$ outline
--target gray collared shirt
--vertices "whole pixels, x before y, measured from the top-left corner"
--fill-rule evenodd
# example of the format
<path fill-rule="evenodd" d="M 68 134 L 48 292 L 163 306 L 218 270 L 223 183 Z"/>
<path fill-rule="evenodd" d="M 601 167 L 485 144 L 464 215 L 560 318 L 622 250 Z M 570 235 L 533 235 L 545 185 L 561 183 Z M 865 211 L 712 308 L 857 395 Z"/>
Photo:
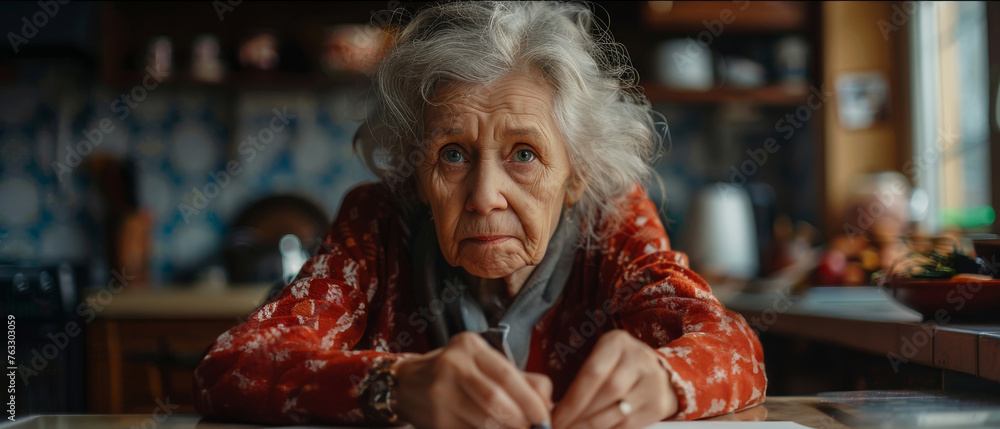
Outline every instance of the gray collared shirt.
<path fill-rule="evenodd" d="M 530 347 L 532 329 L 537 322 L 559 299 L 573 266 L 580 229 L 577 225 L 562 217 L 548 245 L 544 256 L 506 309 L 502 310 L 496 323 L 491 325 L 474 291 L 468 284 L 463 267 L 451 267 L 444 259 L 437 242 L 436 230 L 432 219 L 425 213 L 419 223 L 410 248 L 413 271 L 413 291 L 417 306 L 429 309 L 435 317 L 429 321 L 429 335 L 433 347 L 443 347 L 453 335 L 466 331 L 479 332 L 492 345 L 503 353 L 523 371 L 526 365 Z"/>

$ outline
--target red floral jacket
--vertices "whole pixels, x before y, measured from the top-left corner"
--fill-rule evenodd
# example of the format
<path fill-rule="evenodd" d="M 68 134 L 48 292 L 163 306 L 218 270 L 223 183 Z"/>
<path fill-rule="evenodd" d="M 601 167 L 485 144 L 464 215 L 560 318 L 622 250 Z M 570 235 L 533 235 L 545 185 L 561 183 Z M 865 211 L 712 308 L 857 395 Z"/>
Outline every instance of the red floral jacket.
<path fill-rule="evenodd" d="M 410 289 L 411 268 L 403 237 L 405 228 L 382 185 L 370 184 L 357 187 L 347 195 L 319 253 L 306 263 L 296 280 L 242 323 L 220 335 L 195 372 L 194 386 L 197 410 L 208 416 L 264 423 L 364 423 L 358 398 L 358 386 L 379 360 L 430 351 L 425 331 L 441 308 L 415 308 Z M 676 419 L 696 419 L 735 411 L 763 402 L 766 383 L 762 349 L 756 336 L 741 316 L 723 307 L 702 278 L 687 268 L 686 254 L 670 250 L 668 239 L 655 207 L 640 187 L 629 195 L 624 223 L 615 234 L 596 247 L 577 249 L 573 268 L 561 298 L 534 326 L 526 370 L 546 374 L 553 380 L 556 401 L 562 397 L 602 332 L 622 328 L 658 350 L 680 402 Z"/>

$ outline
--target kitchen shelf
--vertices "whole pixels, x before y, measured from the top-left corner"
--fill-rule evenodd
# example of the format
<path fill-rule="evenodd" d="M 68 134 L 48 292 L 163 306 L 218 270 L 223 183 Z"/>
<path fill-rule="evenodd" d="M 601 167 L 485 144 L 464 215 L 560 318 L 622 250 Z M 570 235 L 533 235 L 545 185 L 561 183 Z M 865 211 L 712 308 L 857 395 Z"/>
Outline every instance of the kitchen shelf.
<path fill-rule="evenodd" d="M 328 76 L 318 73 L 278 71 L 259 72 L 255 71 L 236 71 L 225 75 L 219 82 L 211 82 L 194 79 L 187 73 L 175 73 L 161 83 L 168 86 L 184 86 L 223 89 L 228 90 L 255 89 L 293 89 L 331 87 L 349 84 L 368 85 L 369 78 L 361 74 L 349 74 L 345 73 L 337 76 Z M 105 77 L 104 83 L 112 87 L 125 88 L 141 85 L 146 75 L 135 72 L 129 72 L 121 71 Z"/>
<path fill-rule="evenodd" d="M 771 33 L 807 30 L 808 17 L 807 2 L 797 1 L 755 1 L 751 2 L 731 1 L 675 1 L 671 2 L 647 2 L 642 8 L 643 24 L 647 30 L 666 32 L 696 33 L 707 30 L 713 33 L 743 33 Z M 721 24 L 710 26 L 706 23 L 714 23 Z"/>
<path fill-rule="evenodd" d="M 365 25 L 382 20 L 387 3 L 363 2 L 347 3 L 329 2 L 243 2 L 219 15 L 212 3 L 194 2 L 142 2 L 114 1 L 101 3 L 101 49 L 97 59 L 101 82 L 110 86 L 126 88 L 141 84 L 145 74 L 146 43 L 157 37 L 167 37 L 171 40 L 174 74 L 163 83 L 169 85 L 236 90 L 261 88 L 270 89 L 294 89 L 336 86 L 346 83 L 365 82 L 367 78 L 350 74 L 328 76 L 322 72 L 316 54 L 321 50 L 323 30 L 339 25 Z M 266 31 L 277 36 L 280 60 L 277 70 L 262 72 L 241 68 L 238 64 L 237 53 L 244 39 L 256 31 Z M 193 42 L 204 33 L 216 37 L 220 46 L 220 60 L 230 69 L 224 79 L 218 83 L 200 81 L 190 76 Z M 407 2 L 406 9 L 416 7 Z"/>
<path fill-rule="evenodd" d="M 767 105 L 795 105 L 805 103 L 810 93 L 805 85 L 798 86 L 772 85 L 754 88 L 729 88 L 725 87 L 706 90 L 688 90 L 669 88 L 654 82 L 647 82 L 641 84 L 648 99 L 653 103 L 692 103 L 696 104 L 738 102 Z"/>

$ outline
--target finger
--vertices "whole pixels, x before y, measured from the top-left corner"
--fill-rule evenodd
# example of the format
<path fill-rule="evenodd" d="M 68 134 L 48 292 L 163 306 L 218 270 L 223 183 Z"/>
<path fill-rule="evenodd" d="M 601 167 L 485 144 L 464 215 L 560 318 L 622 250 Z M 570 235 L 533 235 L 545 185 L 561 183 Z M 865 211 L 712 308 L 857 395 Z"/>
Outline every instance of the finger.
<path fill-rule="evenodd" d="M 636 429 L 643 428 L 660 421 L 668 417 L 660 405 L 660 398 L 643 392 L 625 400 L 632 408 L 631 412 L 621 421 L 615 426 L 620 429 Z M 613 407 L 620 407 L 617 403 Z"/>
<path fill-rule="evenodd" d="M 584 363 L 570 387 L 553 414 L 553 422 L 556 428 L 566 428 L 568 423 L 578 419 L 592 400 L 618 363 L 621 357 L 621 339 L 617 339 L 609 332 L 600 339 L 591 354 Z"/>
<path fill-rule="evenodd" d="M 639 429 L 644 428 L 654 423 L 661 421 L 664 417 L 660 416 L 655 408 L 646 406 L 644 406 L 637 410 L 634 410 L 615 426 L 618 429 Z"/>
<path fill-rule="evenodd" d="M 627 402 L 633 411 L 638 404 L 637 400 L 647 401 L 642 397 L 637 398 L 634 392 L 639 385 L 639 376 L 633 377 L 624 375 L 621 371 L 617 371 L 604 385 L 600 390 L 601 394 L 595 397 L 593 401 L 585 407 L 581 416 L 571 423 L 570 428 L 582 423 L 595 422 L 591 427 L 612 427 L 624 420 L 625 416 L 622 412 L 620 404 L 623 400 Z M 625 383 L 617 380 L 627 380 Z M 632 370 L 629 374 L 636 374 Z"/>
<path fill-rule="evenodd" d="M 617 402 L 616 403 L 598 410 L 593 413 L 573 422 L 569 427 L 578 428 L 586 428 L 590 429 L 605 428 L 615 428 L 622 424 L 628 416 L 624 415 Z"/>
<path fill-rule="evenodd" d="M 458 394 L 460 395 L 456 402 L 449 406 L 449 409 L 444 411 L 454 413 L 455 426 L 466 428 L 479 428 L 488 427 L 487 422 L 493 419 L 480 403 L 471 397 L 464 389 L 459 389 Z M 451 427 L 447 419 L 440 425 L 443 427 Z M 494 425 L 489 427 L 498 427 Z"/>
<path fill-rule="evenodd" d="M 587 408 L 594 411 L 572 423 L 571 428 L 580 425 L 591 428 L 615 428 L 639 421 L 648 421 L 643 419 L 655 414 L 655 409 L 659 400 L 657 393 L 652 387 L 653 382 L 643 379 L 638 381 L 628 393 L 615 400 L 597 407 Z M 647 420 L 652 424 L 655 420 Z"/>
<path fill-rule="evenodd" d="M 522 409 L 521 405 L 513 399 L 512 395 L 499 384 L 475 368 L 473 373 L 465 375 L 461 387 L 473 401 L 476 408 L 481 410 L 487 418 L 473 423 L 483 428 L 491 417 L 494 421 L 492 427 L 523 427 L 531 424 Z"/>
<path fill-rule="evenodd" d="M 525 425 L 538 424 L 551 421 L 550 409 L 546 405 L 547 399 L 538 392 L 528 381 L 524 374 L 511 364 L 507 359 L 491 348 L 484 345 L 491 353 L 478 353 L 474 355 L 478 368 L 501 388 L 504 393 L 514 400 L 526 420 Z"/>
<path fill-rule="evenodd" d="M 606 407 L 617 403 L 638 387 L 644 376 L 646 367 L 640 360 L 625 354 L 623 354 L 616 367 L 598 390 L 599 394 L 593 397 L 582 413 L 586 415 L 586 410 L 600 410 Z"/>
<path fill-rule="evenodd" d="M 524 375 L 527 381 L 533 388 L 537 392 L 545 399 L 547 408 L 551 411 L 554 405 L 552 401 L 553 389 L 553 385 L 551 380 L 548 376 L 538 373 L 525 372 Z"/>
<path fill-rule="evenodd" d="M 636 386 L 624 399 L 632 410 L 619 425 L 620 428 L 642 428 L 671 416 L 677 409 L 672 395 L 665 395 L 664 386 L 668 386 L 669 381 L 666 374 L 662 372 L 658 372 L 641 377 Z M 622 408 L 619 402 L 612 405 Z"/>
<path fill-rule="evenodd" d="M 670 372 L 660 364 L 657 357 L 656 364 L 651 366 L 657 369 L 647 376 L 643 377 L 642 383 L 639 387 L 640 391 L 649 392 L 648 397 L 657 399 L 651 403 L 653 403 L 656 421 L 660 421 L 673 416 L 678 412 L 678 398 L 670 380 Z"/>

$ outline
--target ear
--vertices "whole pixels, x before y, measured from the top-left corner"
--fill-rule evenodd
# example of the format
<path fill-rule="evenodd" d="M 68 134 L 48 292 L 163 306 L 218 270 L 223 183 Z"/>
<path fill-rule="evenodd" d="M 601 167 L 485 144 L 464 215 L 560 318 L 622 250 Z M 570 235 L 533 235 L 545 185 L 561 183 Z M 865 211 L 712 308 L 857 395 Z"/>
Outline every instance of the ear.
<path fill-rule="evenodd" d="M 567 206 L 571 206 L 579 201 L 586 187 L 586 180 L 579 175 L 574 174 L 570 179 L 567 189 L 565 202 Z"/>

